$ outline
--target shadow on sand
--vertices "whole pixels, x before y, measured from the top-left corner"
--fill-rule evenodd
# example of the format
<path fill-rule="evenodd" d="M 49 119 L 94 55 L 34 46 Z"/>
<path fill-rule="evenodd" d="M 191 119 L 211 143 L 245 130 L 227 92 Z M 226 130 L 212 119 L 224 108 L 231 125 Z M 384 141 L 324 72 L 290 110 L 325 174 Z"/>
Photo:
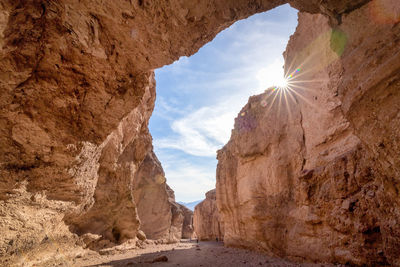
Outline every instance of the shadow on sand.
<path fill-rule="evenodd" d="M 201 242 L 197 243 L 196 240 L 182 240 L 181 243 L 192 243 L 191 248 L 186 245 L 181 247 L 177 243 L 177 247 L 171 250 L 162 251 L 144 254 L 128 258 L 116 260 L 94 265 L 85 265 L 85 267 L 99 267 L 110 266 L 114 267 L 121 266 L 183 266 L 212 266 L 216 256 L 212 253 L 219 249 L 223 249 L 223 242 Z M 168 260 L 164 261 L 155 262 L 156 258 L 161 260 L 162 256 L 166 256 Z"/>

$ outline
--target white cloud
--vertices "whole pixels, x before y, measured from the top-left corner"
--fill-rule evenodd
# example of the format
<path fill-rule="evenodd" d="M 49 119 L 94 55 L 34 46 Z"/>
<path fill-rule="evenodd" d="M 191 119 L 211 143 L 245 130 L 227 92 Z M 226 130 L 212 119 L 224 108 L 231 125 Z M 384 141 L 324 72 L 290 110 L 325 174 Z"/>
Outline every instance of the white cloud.
<path fill-rule="evenodd" d="M 158 108 L 162 110 L 164 112 L 158 112 L 157 115 L 163 118 L 168 120 L 172 120 L 173 116 L 180 115 L 184 115 L 185 111 L 180 107 L 179 106 L 173 98 L 169 98 L 167 101 L 163 96 L 159 96 L 157 100 L 157 104 Z"/>
<path fill-rule="evenodd" d="M 284 76 L 284 72 L 283 67 L 284 63 L 283 58 L 276 58 L 274 62 L 271 64 L 267 66 L 262 68 L 257 72 L 256 77 L 259 83 L 258 89 L 259 88 L 267 88 L 274 85 L 279 86 L 283 85 L 285 83 Z"/>
<path fill-rule="evenodd" d="M 189 57 L 183 56 L 176 61 L 169 65 L 168 64 L 168 68 L 162 68 L 158 70 L 161 71 L 166 71 L 169 73 L 173 73 L 176 75 L 183 73 L 189 67 L 190 63 Z"/>
<path fill-rule="evenodd" d="M 189 154 L 197 156 L 207 156 L 216 157 L 216 151 L 224 145 L 229 139 L 231 130 L 233 126 L 233 120 L 237 112 L 230 109 L 230 106 L 223 104 L 214 107 L 206 106 L 194 112 L 174 121 L 171 126 L 174 135 L 169 137 L 154 140 L 155 146 L 161 148 L 172 148 L 181 150 Z"/>
<path fill-rule="evenodd" d="M 163 149 L 155 149 L 155 152 L 162 163 L 165 173 L 166 173 L 167 183 L 175 192 L 176 201 L 189 202 L 204 199 L 204 194 L 215 187 L 215 178 L 216 160 L 206 161 L 199 161 L 193 162 L 184 156 L 174 155 Z"/>
<path fill-rule="evenodd" d="M 201 166 L 189 164 L 175 166 L 175 167 L 170 170 L 166 170 L 167 174 L 168 172 L 167 182 L 170 186 L 175 192 L 175 196 L 177 201 L 188 202 L 203 199 L 206 192 L 215 188 L 215 166 L 211 167 Z"/>
<path fill-rule="evenodd" d="M 263 92 L 266 88 L 275 84 L 283 75 L 283 61 L 277 58 L 268 66 L 260 69 L 256 72 L 250 72 L 243 69 L 241 72 L 248 76 L 240 79 L 247 82 L 246 86 L 242 89 L 242 85 L 231 83 L 232 80 L 239 79 L 236 73 L 226 76 L 223 80 L 213 81 L 208 81 L 208 86 L 213 87 L 218 83 L 225 86 L 230 85 L 235 93 L 228 97 L 222 96 L 214 99 L 212 105 L 204 106 L 173 121 L 170 126 L 173 134 L 166 137 L 154 140 L 155 146 L 161 148 L 171 148 L 180 150 L 191 155 L 216 157 L 216 151 L 229 141 L 231 131 L 234 123 L 234 119 L 240 110 L 246 103 L 249 96 Z M 203 85 L 207 87 L 207 82 Z"/>

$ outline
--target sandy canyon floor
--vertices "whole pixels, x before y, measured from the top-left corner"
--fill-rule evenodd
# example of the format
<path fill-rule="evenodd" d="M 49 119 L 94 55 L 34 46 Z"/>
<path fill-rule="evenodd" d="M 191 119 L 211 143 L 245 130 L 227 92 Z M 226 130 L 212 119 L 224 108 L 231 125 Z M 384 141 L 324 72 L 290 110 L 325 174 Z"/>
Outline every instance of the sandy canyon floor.
<path fill-rule="evenodd" d="M 131 250 L 112 255 L 93 255 L 75 259 L 74 266 L 154 266 L 227 266 L 231 267 L 242 266 L 335 266 L 327 264 L 295 264 L 288 261 L 267 256 L 267 255 L 242 249 L 230 248 L 224 247 L 222 242 L 197 242 L 182 241 L 181 243 L 164 245 L 149 245 L 145 248 L 137 250 Z M 153 262 L 157 260 L 167 259 L 167 261 Z"/>

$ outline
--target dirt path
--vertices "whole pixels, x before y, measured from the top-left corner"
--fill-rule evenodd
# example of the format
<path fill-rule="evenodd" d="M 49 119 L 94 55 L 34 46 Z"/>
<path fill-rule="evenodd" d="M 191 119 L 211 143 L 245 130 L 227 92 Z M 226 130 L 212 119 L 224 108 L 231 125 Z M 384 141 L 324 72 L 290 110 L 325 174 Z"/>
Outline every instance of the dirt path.
<path fill-rule="evenodd" d="M 77 259 L 74 264 L 76 266 L 165 266 L 226 266 L 232 267 L 243 266 L 300 266 L 300 264 L 294 264 L 285 260 L 269 257 L 263 254 L 241 249 L 228 248 L 224 247 L 222 242 L 201 242 L 198 244 L 194 242 L 184 241 L 178 244 L 160 245 L 153 245 L 143 249 L 126 251 L 120 254 L 98 256 L 92 256 L 88 258 Z M 327 264 L 306 264 L 301 266 L 332 266 Z M 167 260 L 160 262 L 153 262 L 156 258 Z"/>

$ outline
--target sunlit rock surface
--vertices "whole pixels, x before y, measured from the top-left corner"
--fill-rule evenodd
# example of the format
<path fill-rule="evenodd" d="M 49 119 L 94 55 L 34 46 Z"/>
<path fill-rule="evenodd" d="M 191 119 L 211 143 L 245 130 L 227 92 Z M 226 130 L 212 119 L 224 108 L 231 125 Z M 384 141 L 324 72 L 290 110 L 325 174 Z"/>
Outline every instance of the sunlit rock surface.
<path fill-rule="evenodd" d="M 289 90 L 271 88 L 263 94 L 252 97 L 237 117 L 230 141 L 218 154 L 217 185 L 217 203 L 225 228 L 225 244 L 260 249 L 278 256 L 300 261 L 323 261 L 375 266 L 380 265 L 400 266 L 399 188 L 400 166 L 399 158 L 400 124 L 400 42 L 399 5 L 393 1 L 370 1 L 372 2 L 342 16 L 340 24 L 335 26 L 325 16 L 299 13 L 299 25 L 290 40 L 285 55 L 285 70 L 289 77 Z"/>
<path fill-rule="evenodd" d="M 68 258 L 94 240 L 102 247 L 114 246 L 128 240 L 133 244 L 141 234 L 137 205 L 132 193 L 135 176 L 151 149 L 151 138 L 148 132 L 148 121 L 154 105 L 155 96 L 154 69 L 170 63 L 184 55 L 192 55 L 219 32 L 238 20 L 288 2 L 283 0 L 191 1 L 174 0 L 170 1 L 4 0 L 0 2 L 0 194 L 0 263 L 21 262 L 57 262 Z M 280 255 L 303 259 L 346 261 L 361 264 L 370 258 L 373 263 L 386 262 L 399 266 L 398 191 L 399 163 L 399 39 L 398 6 L 396 0 L 320 1 L 292 0 L 291 4 L 302 11 L 325 16 L 301 14 L 301 23 L 288 48 L 286 68 L 299 67 L 308 75 L 324 85 L 313 83 L 305 98 L 318 108 L 306 106 L 298 96 L 298 105 L 291 104 L 291 119 L 283 105 L 277 119 L 269 118 L 272 133 L 265 132 L 257 120 L 244 123 L 248 140 L 239 145 L 242 134 L 233 137 L 231 144 L 221 152 L 217 193 L 221 202 L 220 209 L 231 222 L 226 233 L 228 244 L 262 248 Z M 343 178 L 346 186 L 362 172 L 355 189 L 343 189 L 332 182 L 330 192 L 339 191 L 338 195 L 328 197 L 327 202 L 336 208 L 349 205 L 352 211 L 330 211 L 317 216 L 322 218 L 323 232 L 332 238 L 316 235 L 300 235 L 304 220 L 290 219 L 299 228 L 289 228 L 294 237 L 315 239 L 316 254 L 302 253 L 309 241 L 286 242 L 278 247 L 263 228 L 274 229 L 274 234 L 285 241 L 285 221 L 276 218 L 303 218 L 299 204 L 327 211 L 324 198 L 314 199 L 327 180 Z M 244 169 L 233 167 L 245 161 L 254 164 L 247 174 L 254 172 L 267 173 L 256 162 L 259 155 L 274 172 L 277 190 L 272 197 L 249 184 L 241 188 L 245 193 L 236 194 L 236 173 L 245 177 Z M 310 189 L 313 194 L 305 201 L 299 186 L 303 171 L 312 171 L 320 185 Z M 177 206 L 172 205 L 171 229 L 172 236 L 179 237 L 184 217 Z M 254 208 L 262 209 L 284 202 L 289 208 L 272 209 L 266 215 L 256 211 L 248 228 L 248 217 Z M 361 171 L 351 172 L 348 166 L 336 167 L 338 157 L 344 155 Z M 279 151 L 277 157 L 269 155 L 268 145 L 272 149 L 286 147 L 292 151 Z M 259 131 L 263 141 L 251 144 L 252 131 Z M 251 208 L 239 215 L 239 202 Z M 243 243 L 244 228 L 251 230 Z M 367 216 L 361 217 L 361 210 L 365 206 Z M 272 158 L 277 165 L 272 166 L 266 158 Z M 307 60 L 312 53 L 318 54 L 314 59 Z M 341 218 L 333 212 L 345 212 Z M 305 182 L 305 186 L 318 184 Z M 328 250 L 321 251 L 332 243 Z"/>
<path fill-rule="evenodd" d="M 150 152 L 143 161 L 133 181 L 132 190 L 141 224 L 140 228 L 145 234 L 148 239 L 168 239 L 172 216 L 169 198 L 166 188 L 166 179 L 160 163 L 153 152 Z"/>
<path fill-rule="evenodd" d="M 184 218 L 182 228 L 182 238 L 185 239 L 189 239 L 193 237 L 194 230 L 193 221 L 194 212 L 192 211 L 186 207 L 180 204 L 179 204 L 181 209 L 183 213 Z"/>
<path fill-rule="evenodd" d="M 155 154 L 151 151 L 146 156 L 134 178 L 132 187 L 134 199 L 136 204 L 141 226 L 139 227 L 145 234 L 148 239 L 160 240 L 168 243 L 173 242 L 177 242 L 184 236 L 190 235 L 192 212 L 181 205 L 176 203 L 173 191 L 168 187 L 162 167 Z"/>
<path fill-rule="evenodd" d="M 194 215 L 194 229 L 196 236 L 199 240 L 223 240 L 224 232 L 224 225 L 220 218 L 217 206 L 216 197 L 216 190 L 214 189 L 205 193 L 206 199 L 201 202 L 195 206 Z"/>

